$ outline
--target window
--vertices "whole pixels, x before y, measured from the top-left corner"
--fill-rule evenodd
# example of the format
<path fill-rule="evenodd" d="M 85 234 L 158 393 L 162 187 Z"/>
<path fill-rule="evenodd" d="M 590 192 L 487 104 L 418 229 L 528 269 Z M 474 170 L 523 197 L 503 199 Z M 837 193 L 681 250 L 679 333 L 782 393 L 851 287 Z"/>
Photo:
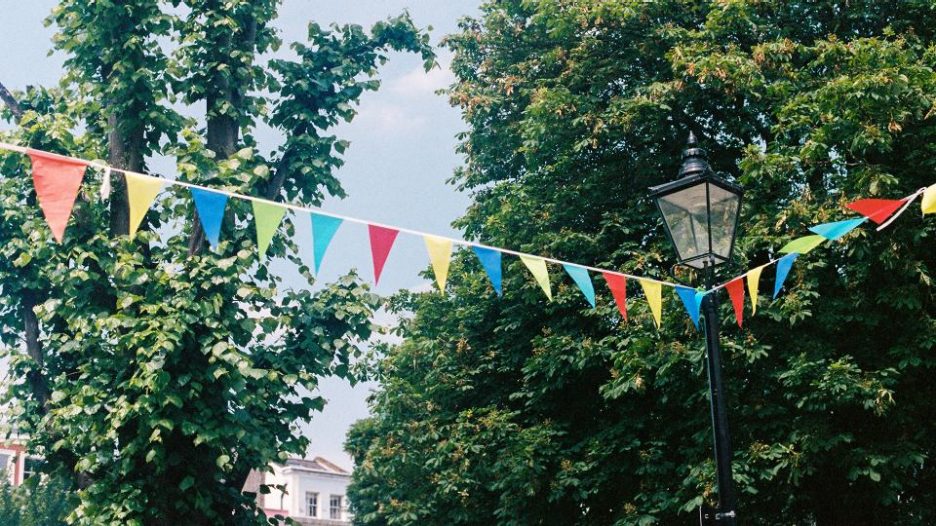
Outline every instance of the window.
<path fill-rule="evenodd" d="M 329 517 L 332 519 L 341 519 L 342 509 L 342 502 L 343 498 L 339 495 L 330 495 L 329 512 Z"/>
<path fill-rule="evenodd" d="M 5 471 L 10 464 L 11 455 L 4 453 L 0 453 L 0 472 Z"/>
<path fill-rule="evenodd" d="M 24 464 L 24 469 L 23 480 L 27 479 L 33 475 L 38 472 L 42 465 L 42 461 L 40 458 L 32 457 L 26 457 Z"/>
<path fill-rule="evenodd" d="M 308 516 L 313 517 L 318 517 L 318 493 L 310 492 L 306 492 L 306 499 L 308 508 Z"/>

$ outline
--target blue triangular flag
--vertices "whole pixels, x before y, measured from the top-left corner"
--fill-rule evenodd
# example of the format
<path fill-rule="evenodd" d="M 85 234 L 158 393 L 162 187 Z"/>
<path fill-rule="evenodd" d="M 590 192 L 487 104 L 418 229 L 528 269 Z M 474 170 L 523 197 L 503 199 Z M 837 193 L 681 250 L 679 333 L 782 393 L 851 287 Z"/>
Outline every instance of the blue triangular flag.
<path fill-rule="evenodd" d="M 201 223 L 207 239 L 213 248 L 219 243 L 220 232 L 226 205 L 229 197 L 225 194 L 192 187 L 190 190 Z"/>
<path fill-rule="evenodd" d="M 780 291 L 785 281 L 794 262 L 800 254 L 797 253 L 790 253 L 781 258 L 777 263 L 775 283 L 773 298 L 776 298 Z"/>
<path fill-rule="evenodd" d="M 318 275 L 322 260 L 338 228 L 342 224 L 343 220 L 335 217 L 310 213 L 313 239 L 314 263 L 316 276 Z"/>
<path fill-rule="evenodd" d="M 595 294 L 593 284 L 589 276 L 588 270 L 582 267 L 568 264 L 563 264 L 564 269 L 574 281 L 585 296 L 590 305 L 594 308 L 596 304 L 595 299 Z"/>
<path fill-rule="evenodd" d="M 676 291 L 683 303 L 685 308 L 697 329 L 698 329 L 700 311 L 701 297 L 705 297 L 703 293 L 699 293 L 694 289 L 688 287 L 676 286 Z"/>
<path fill-rule="evenodd" d="M 486 272 L 498 296 L 502 295 L 502 280 L 501 253 L 498 251 L 477 246 L 473 246 L 472 248 Z"/>
<path fill-rule="evenodd" d="M 820 224 L 809 228 L 809 230 L 829 240 L 836 240 L 843 236 L 863 223 L 868 219 L 866 218 L 856 218 L 856 219 Z"/>

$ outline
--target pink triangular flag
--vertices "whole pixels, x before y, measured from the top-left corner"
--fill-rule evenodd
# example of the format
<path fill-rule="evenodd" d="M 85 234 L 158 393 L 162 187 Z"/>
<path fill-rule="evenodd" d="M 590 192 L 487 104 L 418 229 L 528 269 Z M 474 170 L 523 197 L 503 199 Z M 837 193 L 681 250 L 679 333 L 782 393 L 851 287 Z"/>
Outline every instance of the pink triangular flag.
<path fill-rule="evenodd" d="M 31 159 L 34 184 L 38 200 L 46 220 L 56 240 L 61 243 L 75 201 L 77 197 L 86 168 L 88 163 L 45 152 L 28 149 L 27 152 Z"/>
<path fill-rule="evenodd" d="M 885 221 L 898 209 L 905 204 L 905 200 L 863 199 L 847 204 L 848 208 L 866 217 L 879 225 Z"/>
<path fill-rule="evenodd" d="M 739 277 L 724 285 L 728 293 L 733 306 L 739 328 L 742 327 L 743 319 L 744 298 L 745 294 L 743 277 Z"/>
<path fill-rule="evenodd" d="M 383 268 L 394 242 L 399 232 L 398 230 L 374 225 L 368 225 L 369 234 L 374 268 L 375 284 L 379 283 L 379 281 Z"/>
<path fill-rule="evenodd" d="M 626 303 L 627 295 L 627 281 L 625 276 L 608 272 L 604 272 L 603 275 L 609 288 L 611 291 L 617 306 L 625 322 L 628 321 L 628 316 Z"/>

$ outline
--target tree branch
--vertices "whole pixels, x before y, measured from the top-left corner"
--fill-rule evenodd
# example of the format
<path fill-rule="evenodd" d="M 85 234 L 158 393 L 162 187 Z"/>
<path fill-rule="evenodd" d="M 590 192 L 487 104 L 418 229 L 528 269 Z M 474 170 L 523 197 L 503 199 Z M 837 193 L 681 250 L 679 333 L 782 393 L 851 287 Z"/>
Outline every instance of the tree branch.
<path fill-rule="evenodd" d="M 12 113 L 16 122 L 19 122 L 23 115 L 23 111 L 17 100 L 15 98 L 5 86 L 0 81 L 0 98 L 10 110 Z"/>
<path fill-rule="evenodd" d="M 45 414 L 49 397 L 48 381 L 42 371 L 44 364 L 44 352 L 42 344 L 39 339 L 40 332 L 38 319 L 34 310 L 38 302 L 35 291 L 25 289 L 20 300 L 27 355 L 35 361 L 36 367 L 28 373 L 27 378 L 34 396 L 40 407 L 40 414 Z M 22 108 L 16 99 L 4 85 L 0 82 L 0 98 L 13 114 L 15 122 L 19 123 L 24 113 Z"/>

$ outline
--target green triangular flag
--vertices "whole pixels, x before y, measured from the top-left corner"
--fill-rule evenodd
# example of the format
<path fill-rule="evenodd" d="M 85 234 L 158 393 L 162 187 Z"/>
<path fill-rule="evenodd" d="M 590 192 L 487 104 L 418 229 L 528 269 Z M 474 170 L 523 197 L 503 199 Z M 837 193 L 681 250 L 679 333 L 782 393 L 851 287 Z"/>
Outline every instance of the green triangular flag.
<path fill-rule="evenodd" d="M 275 234 L 284 215 L 287 209 L 281 205 L 260 201 L 252 201 L 259 251 L 259 256 L 262 258 L 265 254 L 274 234 Z"/>

